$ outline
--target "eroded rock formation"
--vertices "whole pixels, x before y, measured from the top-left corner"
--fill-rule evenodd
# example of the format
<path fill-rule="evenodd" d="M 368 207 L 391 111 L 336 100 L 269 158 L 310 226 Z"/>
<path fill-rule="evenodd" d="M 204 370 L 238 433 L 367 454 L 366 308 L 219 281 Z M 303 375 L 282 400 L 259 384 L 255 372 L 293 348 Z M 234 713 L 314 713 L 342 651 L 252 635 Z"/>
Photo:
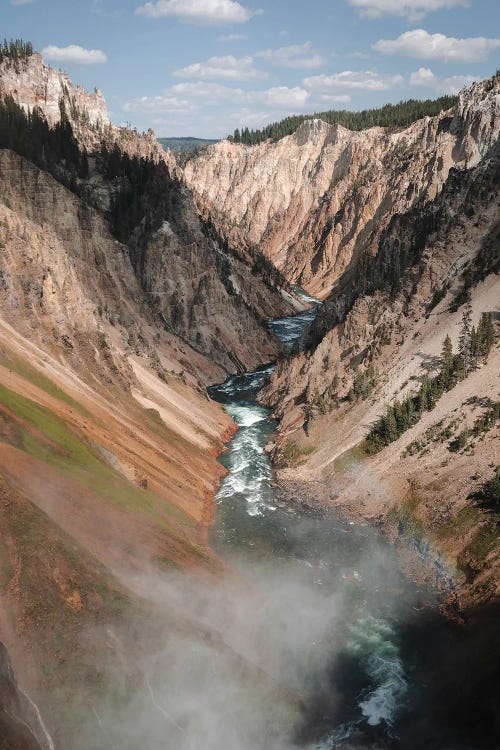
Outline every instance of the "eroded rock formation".
<path fill-rule="evenodd" d="M 393 215 L 406 212 L 421 201 L 432 201 L 441 190 L 451 169 L 467 169 L 476 165 L 487 153 L 498 137 L 500 122 L 498 115 L 499 77 L 475 85 L 462 92 L 455 108 L 436 117 L 427 117 L 402 130 L 392 132 L 379 127 L 354 133 L 339 125 L 329 125 L 319 120 L 306 121 L 292 136 L 251 147 L 223 141 L 187 163 L 184 178 L 195 194 L 200 209 L 215 222 L 223 236 L 244 248 L 258 247 L 282 270 L 289 280 L 299 283 L 311 293 L 324 297 L 351 262 L 363 254 L 375 254 L 382 233 Z"/>

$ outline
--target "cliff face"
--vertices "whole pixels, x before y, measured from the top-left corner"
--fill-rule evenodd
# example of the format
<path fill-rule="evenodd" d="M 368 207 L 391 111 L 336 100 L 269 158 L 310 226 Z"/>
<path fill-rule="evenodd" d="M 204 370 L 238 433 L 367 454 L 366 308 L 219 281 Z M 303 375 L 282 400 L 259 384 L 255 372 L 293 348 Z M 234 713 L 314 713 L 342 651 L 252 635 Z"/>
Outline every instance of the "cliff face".
<path fill-rule="evenodd" d="M 143 304 L 149 307 L 157 324 L 180 337 L 227 372 L 254 367 L 277 356 L 276 341 L 263 324 L 265 320 L 292 312 L 290 305 L 276 289 L 265 284 L 260 273 L 254 273 L 200 220 L 188 190 L 178 182 L 174 157 L 160 147 L 151 131 L 145 134 L 112 126 L 109 122 L 103 97 L 99 92 L 88 94 L 79 87 L 74 87 L 66 75 L 43 64 L 41 55 L 35 54 L 25 60 L 15 62 L 6 58 L 0 65 L 0 97 L 11 96 L 26 111 L 41 110 L 52 127 L 66 117 L 88 166 L 83 173 L 80 163 L 77 176 L 63 163 L 50 165 L 50 171 L 80 198 L 78 235 L 80 229 L 91 232 L 90 245 L 103 232 L 105 223 L 117 234 L 117 227 L 113 225 L 113 205 L 121 200 L 129 201 L 119 217 L 127 222 L 135 206 L 142 201 L 143 209 L 127 232 L 119 234 L 132 260 L 132 269 L 140 286 Z M 64 212 L 60 214 L 53 186 L 47 186 L 43 173 L 31 173 L 26 163 L 19 170 L 21 196 L 19 205 L 36 206 L 38 222 L 60 225 L 68 241 L 73 227 L 64 225 Z M 149 170 L 149 183 L 133 184 L 123 171 L 131 165 L 139 172 Z M 105 264 L 117 254 L 107 240 L 101 247 Z M 39 180 L 47 190 L 47 196 L 36 186 Z M 7 176 L 6 189 L 18 176 Z M 104 220 L 96 229 L 98 213 Z M 158 192 L 165 194 L 157 201 Z"/>
<path fill-rule="evenodd" d="M 221 567 L 207 544 L 207 530 L 211 520 L 213 495 L 223 471 L 216 459 L 235 426 L 222 407 L 206 398 L 206 384 L 223 381 L 229 372 L 252 367 L 276 356 L 277 344 L 261 321 L 291 311 L 291 306 L 220 241 L 212 228 L 200 220 L 187 189 L 178 183 L 169 159 L 150 135 L 116 129 L 106 123 L 101 96 L 85 94 L 35 56 L 17 66 L 4 61 L 0 70 L 0 95 L 12 95 L 23 108 L 41 107 L 51 125 L 58 122 L 60 97 L 80 149 L 88 158 L 88 172 L 71 172 L 69 162 L 52 152 L 52 162 L 35 153 L 35 162 L 7 147 L 0 150 L 0 639 L 7 645 L 18 680 L 37 703 L 57 748 L 100 747 L 105 740 L 98 720 L 102 695 L 125 706 L 143 676 L 141 668 L 155 628 L 174 628 L 178 612 L 161 613 L 147 585 L 178 569 L 197 569 L 210 579 Z M 8 750 L 39 750 L 51 750 L 47 738 L 24 736 L 10 707 L 10 718 L 1 713 L 7 700 L 2 679 L 7 673 L 12 700 L 14 687 L 0 650 L 0 742 L 9 737 Z M 147 203 L 125 233 L 112 209 L 118 197 Z M 143 184 L 113 170 L 111 164 L 151 175 L 146 196 Z M 150 209 L 147 198 L 159 184 L 168 186 L 168 193 Z"/>
<path fill-rule="evenodd" d="M 46 733 L 28 698 L 18 688 L 7 650 L 2 642 L 0 645 L 0 750 L 51 750 L 49 743 L 50 739 Z M 41 737 L 41 741 L 37 738 L 39 733 Z"/>
<path fill-rule="evenodd" d="M 441 350 L 448 334 L 457 353 L 465 301 L 471 298 L 473 323 L 476 327 L 483 312 L 498 320 L 500 295 L 498 255 L 499 235 L 499 160 L 497 143 L 488 156 L 471 169 L 451 173 L 441 192 L 430 202 L 423 202 L 407 213 L 395 217 L 380 238 L 377 255 L 367 263 L 354 264 L 324 304 L 312 329 L 308 351 L 280 362 L 262 396 L 281 420 L 276 456 L 282 466 L 286 443 L 296 444 L 295 453 L 304 456 L 304 464 L 282 468 L 282 478 L 320 480 L 325 499 L 380 522 L 397 537 L 409 539 L 419 555 L 426 556 L 461 586 L 457 600 L 462 608 L 499 596 L 500 565 L 497 515 L 476 501 L 484 484 L 495 476 L 496 457 L 499 350 L 496 341 L 487 361 L 480 359 L 474 370 L 438 399 L 436 405 L 386 447 L 368 458 L 362 444 L 374 422 L 393 404 L 418 391 L 424 378 L 436 375 L 442 365 Z"/>
<path fill-rule="evenodd" d="M 0 98 L 11 96 L 28 112 L 38 108 L 43 112 L 50 125 L 54 125 L 61 120 L 61 109 L 65 112 L 75 129 L 88 144 L 92 142 L 89 131 L 99 132 L 110 126 L 105 100 L 101 92 L 96 89 L 94 93 L 89 93 L 80 86 L 74 86 L 66 73 L 45 65 L 40 54 L 35 53 L 26 59 L 17 61 L 6 58 L 0 64 Z"/>
<path fill-rule="evenodd" d="M 455 108 L 434 118 L 425 118 L 398 132 L 389 132 L 379 127 L 354 133 L 338 125 L 331 126 L 319 120 L 308 121 L 292 135 L 275 143 L 267 142 L 253 147 L 238 145 L 225 141 L 210 147 L 207 152 L 189 162 L 185 168 L 185 180 L 192 189 L 201 210 L 212 217 L 220 232 L 232 242 L 248 248 L 257 246 L 293 281 L 320 297 L 326 296 L 334 283 L 353 260 L 364 254 L 374 254 L 381 234 L 393 215 L 405 212 L 420 201 L 432 201 L 440 191 L 451 169 L 470 169 L 481 160 L 498 137 L 500 122 L 498 114 L 499 82 L 497 78 L 474 85 L 462 93 Z"/>

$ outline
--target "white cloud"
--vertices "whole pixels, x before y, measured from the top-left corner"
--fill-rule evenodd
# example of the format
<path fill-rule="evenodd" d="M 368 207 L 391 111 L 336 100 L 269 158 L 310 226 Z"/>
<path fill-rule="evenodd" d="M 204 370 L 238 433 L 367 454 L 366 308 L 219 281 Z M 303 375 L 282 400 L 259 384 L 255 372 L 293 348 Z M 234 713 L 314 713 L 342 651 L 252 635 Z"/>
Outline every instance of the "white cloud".
<path fill-rule="evenodd" d="M 369 91 L 373 92 L 380 91 L 385 91 L 403 83 L 403 78 L 400 74 L 394 75 L 381 75 L 373 71 L 351 71 L 347 70 L 329 75 L 322 74 L 304 79 L 303 83 L 308 90 L 326 93 L 332 93 L 338 91 Z"/>
<path fill-rule="evenodd" d="M 263 93 L 263 102 L 271 106 L 281 107 L 294 109 L 295 108 L 302 108 L 307 102 L 310 96 L 309 92 L 300 87 L 295 87 L 291 88 L 284 86 L 270 88 Z"/>
<path fill-rule="evenodd" d="M 408 18 L 412 22 L 420 19 L 430 12 L 446 9 L 450 9 L 458 6 L 467 7 L 469 4 L 468 0 L 348 0 L 349 4 L 358 9 L 362 17 L 371 18 L 379 18 L 385 16 L 399 16 Z"/>
<path fill-rule="evenodd" d="M 471 85 L 478 78 L 471 75 L 457 75 L 441 79 L 438 78 L 431 69 L 422 67 L 410 75 L 409 81 L 409 85 L 415 87 L 423 87 L 430 88 L 442 94 L 457 94 L 463 88 Z"/>
<path fill-rule="evenodd" d="M 218 41 L 224 42 L 228 42 L 239 41 L 244 40 L 248 38 L 247 36 L 243 34 L 233 33 L 234 34 L 230 34 L 219 36 Z"/>
<path fill-rule="evenodd" d="M 107 56 L 103 51 L 95 49 L 86 49 L 78 45 L 71 45 L 62 48 L 53 45 L 49 45 L 42 50 L 42 54 L 45 59 L 52 62 L 82 64 L 81 65 L 101 64 L 107 62 Z"/>
<path fill-rule="evenodd" d="M 421 67 L 416 71 L 411 74 L 409 80 L 409 86 L 415 86 L 434 87 L 436 84 L 436 77 L 432 70 L 428 68 Z"/>
<path fill-rule="evenodd" d="M 443 93 L 456 94 L 462 89 L 469 86 L 473 83 L 478 80 L 477 76 L 469 75 L 456 75 L 454 76 L 448 77 L 443 80 L 440 85 L 440 89 Z"/>
<path fill-rule="evenodd" d="M 11 2 L 10 4 L 14 6 L 18 6 L 30 4 L 34 1 L 32 0 L 11 0 Z"/>
<path fill-rule="evenodd" d="M 253 58 L 249 56 L 240 58 L 230 55 L 219 57 L 213 57 L 204 62 L 194 63 L 176 71 L 174 74 L 179 77 L 203 80 L 220 80 L 247 81 L 259 79 L 266 77 L 266 74 L 259 71 L 253 66 Z"/>
<path fill-rule="evenodd" d="M 282 67 L 298 69 L 312 69 L 320 67 L 324 64 L 323 57 L 313 53 L 312 45 L 309 41 L 304 44 L 287 46 L 276 49 L 270 49 L 257 53 L 257 57 L 267 59 L 274 65 Z"/>
<path fill-rule="evenodd" d="M 295 112 L 308 110 L 310 95 L 308 91 L 301 87 L 279 86 L 261 90 L 248 90 L 205 81 L 186 81 L 170 87 L 159 96 L 146 96 L 127 101 L 123 107 L 124 113 L 137 112 L 150 114 L 151 120 L 156 127 L 160 124 L 162 128 L 173 128 L 175 123 L 186 122 L 191 123 L 209 120 L 213 111 L 217 115 L 219 133 L 225 134 L 233 126 L 244 124 L 250 125 L 253 121 L 263 124 Z"/>
<path fill-rule="evenodd" d="M 154 2 L 148 2 L 136 9 L 136 13 L 154 18 L 169 17 L 175 18 L 182 22 L 200 25 L 222 25 L 236 23 L 244 23 L 254 16 L 263 12 L 261 10 L 253 11 L 245 7 L 235 0 L 158 0 Z"/>
<path fill-rule="evenodd" d="M 381 39 L 373 45 L 373 49 L 384 54 L 393 55 L 399 55 L 422 59 L 437 60 L 445 62 L 477 62 L 484 61 L 490 52 L 500 47 L 500 38 L 491 39 L 483 37 L 473 37 L 460 39 L 443 35 L 439 33 L 431 34 L 421 28 L 402 33 L 397 39 L 391 40 Z"/>

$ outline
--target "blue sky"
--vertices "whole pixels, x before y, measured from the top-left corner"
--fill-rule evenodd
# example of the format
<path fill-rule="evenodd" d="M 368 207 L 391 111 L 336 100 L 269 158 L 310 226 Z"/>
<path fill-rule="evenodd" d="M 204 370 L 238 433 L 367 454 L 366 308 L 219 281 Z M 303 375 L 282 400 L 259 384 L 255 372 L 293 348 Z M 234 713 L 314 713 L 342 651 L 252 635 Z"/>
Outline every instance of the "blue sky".
<path fill-rule="evenodd" d="M 242 126 L 258 127 L 289 114 L 339 108 L 360 109 L 412 97 L 425 98 L 459 90 L 464 84 L 491 75 L 500 64 L 500 2 L 496 0 L 240 0 L 73 0 L 1 0 L 2 35 L 29 39 L 50 64 L 66 69 L 74 81 L 90 89 L 97 85 L 106 97 L 112 120 L 119 125 L 128 122 L 142 130 L 152 126 L 159 136 L 188 135 L 219 138 Z"/>

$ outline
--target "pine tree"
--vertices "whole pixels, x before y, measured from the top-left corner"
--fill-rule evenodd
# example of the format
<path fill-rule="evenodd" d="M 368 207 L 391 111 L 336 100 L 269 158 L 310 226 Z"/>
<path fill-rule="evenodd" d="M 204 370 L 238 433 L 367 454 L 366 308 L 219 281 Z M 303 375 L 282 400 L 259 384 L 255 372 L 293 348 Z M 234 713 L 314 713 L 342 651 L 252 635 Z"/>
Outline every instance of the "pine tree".
<path fill-rule="evenodd" d="M 472 322 L 472 308 L 469 302 L 465 307 L 462 317 L 462 325 L 459 338 L 459 351 L 461 363 L 461 368 L 463 377 L 466 377 L 470 369 L 471 363 L 471 344 Z"/>
<path fill-rule="evenodd" d="M 407 415 L 407 421 L 408 427 L 411 427 L 414 423 L 415 425 L 416 417 L 415 402 L 413 397 L 409 397 L 406 401 Z"/>
<path fill-rule="evenodd" d="M 495 341 L 495 327 L 490 313 L 483 312 L 478 327 L 478 355 L 487 358 Z"/>
<path fill-rule="evenodd" d="M 427 374 L 423 379 L 420 390 L 418 396 L 418 408 L 420 415 L 429 408 L 430 399 L 430 395 L 429 380 Z"/>
<path fill-rule="evenodd" d="M 444 338 L 441 354 L 441 368 L 439 377 L 444 390 L 448 390 L 452 384 L 452 376 L 454 363 L 452 342 L 450 336 L 448 335 Z"/>
<path fill-rule="evenodd" d="M 397 423 L 393 407 L 389 407 L 384 421 L 385 435 L 384 434 L 385 439 L 384 441 L 386 445 L 396 440 L 399 435 Z"/>
<path fill-rule="evenodd" d="M 473 325 L 471 329 L 470 340 L 470 344 L 471 366 L 474 368 L 476 365 L 479 354 L 480 347 L 479 334 L 477 329 Z"/>

